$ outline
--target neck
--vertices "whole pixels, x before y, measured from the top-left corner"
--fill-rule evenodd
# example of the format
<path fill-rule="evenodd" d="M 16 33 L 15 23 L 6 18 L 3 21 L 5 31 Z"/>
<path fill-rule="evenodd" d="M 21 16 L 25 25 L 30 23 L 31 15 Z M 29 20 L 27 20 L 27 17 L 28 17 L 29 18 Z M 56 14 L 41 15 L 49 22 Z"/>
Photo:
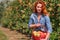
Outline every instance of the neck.
<path fill-rule="evenodd" d="M 37 13 L 38 16 L 42 14 L 41 13 Z"/>

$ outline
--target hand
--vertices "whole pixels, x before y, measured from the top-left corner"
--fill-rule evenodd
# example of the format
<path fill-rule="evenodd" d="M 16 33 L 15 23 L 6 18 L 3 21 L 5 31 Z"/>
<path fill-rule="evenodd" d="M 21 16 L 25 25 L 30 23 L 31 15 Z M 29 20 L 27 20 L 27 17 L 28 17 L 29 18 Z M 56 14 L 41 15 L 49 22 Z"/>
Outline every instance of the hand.
<path fill-rule="evenodd" d="M 35 27 L 38 27 L 42 25 L 39 23 L 35 25 L 37 26 Z"/>
<path fill-rule="evenodd" d="M 46 39 L 39 39 L 42 40 L 48 40 Z"/>

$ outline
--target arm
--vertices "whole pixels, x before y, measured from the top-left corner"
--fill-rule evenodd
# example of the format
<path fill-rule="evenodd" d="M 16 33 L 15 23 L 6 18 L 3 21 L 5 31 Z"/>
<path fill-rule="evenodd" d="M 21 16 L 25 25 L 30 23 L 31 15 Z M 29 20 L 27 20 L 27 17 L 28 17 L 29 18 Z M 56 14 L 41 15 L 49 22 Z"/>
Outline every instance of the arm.
<path fill-rule="evenodd" d="M 50 33 L 52 33 L 52 26 L 51 25 L 49 16 L 44 17 L 46 18 L 46 26 L 48 30 L 48 32 L 46 38 L 47 40 L 50 36 Z"/>
<path fill-rule="evenodd" d="M 49 36 L 50 38 L 50 33 L 48 31 L 46 38 L 44 39 L 48 40 Z"/>
<path fill-rule="evenodd" d="M 41 26 L 41 24 L 39 23 L 35 24 L 33 18 L 32 17 L 34 16 L 30 17 L 29 23 L 28 26 L 30 28 L 35 28 Z"/>
<path fill-rule="evenodd" d="M 37 25 L 33 24 L 34 21 L 32 17 L 31 16 L 29 22 L 28 26 L 29 28 L 33 28 Z"/>

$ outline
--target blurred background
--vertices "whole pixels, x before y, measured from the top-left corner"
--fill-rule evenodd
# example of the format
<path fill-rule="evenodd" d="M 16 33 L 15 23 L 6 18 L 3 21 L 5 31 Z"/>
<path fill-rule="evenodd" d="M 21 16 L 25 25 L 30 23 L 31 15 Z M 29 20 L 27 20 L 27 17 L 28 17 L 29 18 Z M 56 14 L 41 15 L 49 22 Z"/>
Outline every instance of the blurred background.
<path fill-rule="evenodd" d="M 31 13 L 32 15 L 32 10 L 34 3 L 36 0 L 0 0 L 0 25 L 1 27 L 5 27 L 11 29 L 11 30 L 15 30 L 19 31 L 19 32 L 27 35 L 31 35 L 31 29 L 28 29 L 28 23 Z M 60 0 L 42 0 L 45 2 L 48 12 L 49 14 L 50 12 L 50 17 L 53 30 L 53 31 L 50 37 L 50 40 L 60 40 Z"/>

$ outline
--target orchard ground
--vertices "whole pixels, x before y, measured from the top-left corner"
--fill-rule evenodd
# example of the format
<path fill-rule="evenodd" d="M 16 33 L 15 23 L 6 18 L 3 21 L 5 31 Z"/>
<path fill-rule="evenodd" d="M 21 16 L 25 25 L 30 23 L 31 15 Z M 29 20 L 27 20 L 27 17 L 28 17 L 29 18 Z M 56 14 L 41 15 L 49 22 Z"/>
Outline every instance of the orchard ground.
<path fill-rule="evenodd" d="M 29 40 L 29 38 L 25 35 L 18 32 L 14 30 L 15 31 L 11 31 L 10 29 L 2 27 L 0 27 L 0 29 L 3 33 L 3 35 L 0 35 L 1 36 L 5 35 L 4 36 L 4 39 L 2 38 L 1 40 Z M 0 38 L 1 38 L 1 37 L 0 36 Z"/>

